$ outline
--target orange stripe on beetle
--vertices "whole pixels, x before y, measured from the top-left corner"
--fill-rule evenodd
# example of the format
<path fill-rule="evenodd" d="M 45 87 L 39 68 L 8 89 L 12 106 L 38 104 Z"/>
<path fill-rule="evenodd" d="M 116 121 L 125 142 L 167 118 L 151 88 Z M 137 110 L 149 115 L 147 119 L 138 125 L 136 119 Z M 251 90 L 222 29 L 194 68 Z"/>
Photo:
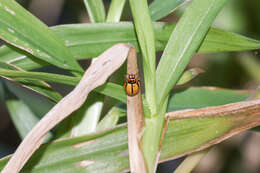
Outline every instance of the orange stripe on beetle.
<path fill-rule="evenodd" d="M 126 92 L 128 96 L 133 96 L 137 94 L 139 92 L 140 88 L 140 81 L 136 74 L 130 73 L 128 73 L 125 79 L 124 85 L 125 91 Z"/>

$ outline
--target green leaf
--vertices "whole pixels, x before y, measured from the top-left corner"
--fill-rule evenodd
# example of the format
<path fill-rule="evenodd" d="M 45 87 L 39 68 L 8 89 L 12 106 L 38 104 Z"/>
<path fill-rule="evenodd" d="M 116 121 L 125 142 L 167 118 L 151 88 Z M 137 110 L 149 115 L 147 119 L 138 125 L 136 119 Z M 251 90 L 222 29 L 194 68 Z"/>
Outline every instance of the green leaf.
<path fill-rule="evenodd" d="M 149 14 L 147 0 L 129 0 L 130 5 L 134 21 L 135 29 L 142 54 L 142 58 L 145 87 L 145 97 L 152 116 L 157 113 L 156 108 L 157 110 L 156 101 L 156 96 L 155 91 L 156 93 L 155 84 L 155 65 L 156 57 L 155 52 L 156 54 L 155 43 L 155 38 L 151 18 Z"/>
<path fill-rule="evenodd" d="M 58 102 L 62 97 L 59 93 L 54 90 L 46 83 L 37 79 L 35 80 L 30 80 L 30 77 L 28 80 L 24 79 L 15 79 L 13 78 L 14 81 L 18 82 L 25 87 L 38 93 L 41 94 L 46 97 L 55 102 Z M 12 73 L 12 72 L 20 74 L 20 73 L 24 74 L 23 73 L 27 74 L 27 72 L 23 71 L 19 71 L 22 70 L 18 68 L 13 65 L 10 65 L 6 63 L 0 62 L 0 75 L 4 76 L 8 76 L 6 74 Z M 7 69 L 9 70 L 4 70 Z"/>
<path fill-rule="evenodd" d="M 155 21 L 160 19 L 166 16 L 173 11 L 180 5 L 186 1 L 184 0 L 155 0 L 149 5 L 149 9 L 152 20 Z"/>
<path fill-rule="evenodd" d="M 83 71 L 79 65 L 73 57 L 69 50 L 65 46 L 63 41 L 44 24 L 27 11 L 17 3 L 13 0 L 2 0 L 0 4 L 0 37 L 7 42 L 18 48 L 23 50 L 44 61 L 62 68 L 74 71 Z"/>
<path fill-rule="evenodd" d="M 201 73 L 205 72 L 199 68 L 193 68 L 191 69 L 190 69 L 184 72 L 178 81 L 176 85 L 181 85 L 185 84 L 193 79 Z"/>
<path fill-rule="evenodd" d="M 177 110 L 187 108 L 199 108 L 205 106 L 212 106 L 210 103 L 220 102 L 216 105 L 220 105 L 233 102 L 231 100 L 240 97 L 240 93 L 235 91 L 211 87 L 201 88 L 177 89 L 172 92 L 171 97 L 169 101 L 169 105 L 168 111 Z M 10 77 L 14 80 L 18 78 L 24 79 L 39 80 L 44 80 L 48 82 L 52 82 L 69 85 L 76 86 L 80 79 L 79 77 L 73 77 L 62 75 L 48 73 L 38 72 L 26 72 L 10 70 L 0 69 L 0 75 Z M 117 84 L 109 82 L 95 89 L 95 91 L 114 98 L 126 104 L 126 95 L 124 90 L 122 86 Z M 194 74 L 194 68 L 185 72 L 181 78 L 181 79 L 190 74 L 190 72 Z M 250 94 L 241 92 L 246 99 Z M 200 103 L 202 102 L 205 104 L 200 106 L 195 105 Z M 189 104 L 194 105 L 194 106 L 189 107 Z M 210 99 L 214 97 L 215 99 Z M 182 79 L 185 80 L 187 79 Z M 241 101 L 243 100 L 238 100 Z"/>
<path fill-rule="evenodd" d="M 15 80 L 21 79 L 32 80 L 44 80 L 44 81 L 57 83 L 75 86 L 77 85 L 81 78 L 79 77 L 74 77 L 56 74 L 40 72 L 25 72 L 21 71 L 11 70 L 0 69 L 0 74 L 1 76 L 10 77 Z M 105 95 L 110 96 L 114 98 L 123 102 L 126 102 L 126 95 L 123 86 L 116 84 L 108 82 L 107 83 L 101 86 L 96 88 L 95 91 Z"/>
<path fill-rule="evenodd" d="M 26 88 L 18 84 L 18 86 L 16 83 L 9 81 L 6 80 L 5 83 L 9 91 L 25 103 L 32 111 L 37 117 L 42 118 L 55 104 L 45 97 L 29 90 Z"/>
<path fill-rule="evenodd" d="M 199 49 L 199 52 L 211 53 L 215 52 L 232 51 L 241 51 L 255 49 L 259 49 L 260 43 L 259 41 L 234 33 L 215 28 L 211 28 L 205 38 L 202 44 Z"/>
<path fill-rule="evenodd" d="M 8 98 L 5 102 L 6 102 L 7 108 L 11 118 L 16 128 L 18 133 L 22 140 L 25 137 L 36 124 L 39 120 L 39 119 L 30 109 L 23 101 L 16 99 L 12 98 Z M 50 131 L 45 138 L 45 142 L 51 139 L 52 135 Z"/>
<path fill-rule="evenodd" d="M 195 109 L 212 106 L 218 106 L 226 104 L 244 101 L 250 97 L 251 91 L 247 90 L 233 90 L 220 88 L 212 87 L 191 87 L 187 88 L 183 88 L 175 89 L 171 92 L 167 108 L 167 112 L 171 112 L 179 110 L 191 109 Z M 125 112 L 127 108 L 123 107 L 120 107 L 120 110 Z"/>
<path fill-rule="evenodd" d="M 126 94 L 124 89 L 122 85 L 115 84 L 110 82 L 108 82 L 103 85 L 95 89 L 95 91 L 99 92 L 100 93 L 111 97 L 121 101 L 122 102 L 126 103 Z"/>
<path fill-rule="evenodd" d="M 189 61 L 198 49 L 202 42 L 213 21 L 218 13 L 225 4 L 226 0 L 195 0 L 190 3 L 188 7 L 174 29 L 170 37 L 159 63 L 157 67 L 156 76 L 156 83 L 157 105 L 159 109 L 157 116 L 146 121 L 146 127 L 143 135 L 142 142 L 143 152 L 147 162 L 146 161 L 149 172 L 153 172 L 156 168 L 156 159 L 160 153 L 159 150 L 161 139 L 161 135 L 163 131 L 165 120 L 164 122 L 164 118 L 168 102 L 168 98 L 171 90 L 177 82 L 181 76 Z"/>
<path fill-rule="evenodd" d="M 73 56 L 79 59 L 94 58 L 108 48 L 117 43 L 130 43 L 139 50 L 135 32 L 132 23 L 128 22 L 122 22 L 120 23 L 111 23 L 89 24 L 82 24 L 62 25 L 50 28 L 63 39 Z M 210 53 L 213 52 L 236 51 L 240 51 L 258 49 L 260 48 L 260 42 L 234 33 L 214 28 L 211 28 L 208 33 L 198 52 Z M 8 63 L 13 64 L 26 70 L 29 70 L 46 66 L 45 62 L 35 58 L 22 51 L 16 51 L 18 50 L 9 44 L 8 47 L 4 46 L 0 47 L 0 60 Z M 155 43 L 157 51 L 164 50 L 166 44 L 175 26 L 174 24 L 158 23 L 153 23 L 155 34 Z"/>
<path fill-rule="evenodd" d="M 97 125 L 100 118 L 103 105 L 103 102 L 102 102 L 104 98 L 103 96 L 97 93 L 90 93 L 86 101 L 83 106 L 79 107 L 81 108 L 77 110 L 72 117 L 73 125 L 73 127 L 71 131 L 72 137 L 85 135 L 91 133 L 95 132 L 96 130 Z"/>
<path fill-rule="evenodd" d="M 96 130 L 97 125 L 100 118 L 103 105 L 103 101 L 104 97 L 98 93 L 97 93 L 91 92 L 93 93 L 90 93 L 87 99 L 83 105 L 77 110 L 74 112 L 57 126 L 59 127 L 57 131 L 56 139 L 67 138 L 68 138 L 85 135 L 88 134 L 95 132 Z"/>
<path fill-rule="evenodd" d="M 29 72 L 23 71 L 0 69 L 0 75 L 2 76 L 11 77 L 16 80 L 22 79 L 41 80 L 49 82 L 53 82 L 58 83 L 69 85 L 76 86 L 78 82 L 79 82 L 81 78 L 79 77 L 74 77 L 63 75 L 55 74 L 51 73 L 39 72 Z M 0 65 L 2 64 L 4 63 L 0 63 Z M 8 66 L 11 67 L 13 66 Z M 10 68 L 13 69 L 15 68 Z"/>
<path fill-rule="evenodd" d="M 173 90 L 171 96 L 169 100 L 168 111 L 178 110 L 192 108 L 199 108 L 207 106 L 214 106 L 221 105 L 234 102 L 233 99 L 237 101 L 241 101 L 248 97 L 249 97 L 249 93 L 217 88 L 211 87 L 207 87 L 203 88 L 199 88 L 177 89 Z M 14 79 L 17 77 L 34 80 L 32 79 L 44 80 L 50 82 L 54 82 L 74 86 L 79 82 L 80 78 L 54 74 L 38 72 L 23 72 L 19 71 L 9 70 L 0 69 L 0 75 L 11 77 Z M 117 84 L 111 83 L 107 83 L 95 89 L 98 92 L 112 97 L 126 104 L 126 95 L 124 90 L 122 86 Z M 210 99 L 214 97 L 216 99 Z M 188 73 L 191 71 L 187 71 Z"/>
<path fill-rule="evenodd" d="M 127 137 L 127 129 L 126 125 L 121 125 L 116 128 L 97 133 L 79 137 L 67 139 L 59 140 L 43 145 L 36 151 L 23 170 L 24 173 L 63 172 L 73 172 L 77 173 L 84 172 L 100 172 L 104 173 L 113 172 L 126 172 L 129 168 Z M 174 120 L 170 120 L 162 146 L 160 160 L 163 161 L 179 157 L 183 155 L 212 145 L 213 141 L 223 138 L 217 142 L 221 142 L 226 134 L 230 134 L 230 131 L 235 130 L 242 126 L 245 127 L 243 121 L 251 115 L 248 114 L 245 119 L 236 114 L 231 115 L 194 118 L 190 118 Z M 0 170 L 5 165 L 9 158 L 9 157 L 0 160 Z"/>
<path fill-rule="evenodd" d="M 127 0 L 112 0 L 110 4 L 108 13 L 107 17 L 106 22 L 119 22 L 124 8 L 126 1 Z"/>
<path fill-rule="evenodd" d="M 9 44 L 7 44 L 0 47 L 0 53 L 1 61 L 5 62 L 5 63 L 14 65 L 25 70 L 29 70 L 37 68 L 40 68 L 49 65 L 48 63 L 34 57 L 30 54 L 15 47 Z"/>
<path fill-rule="evenodd" d="M 227 134 L 230 130 L 235 128 L 242 122 L 237 122 L 237 120 L 231 120 L 233 119 L 231 115 L 226 116 L 210 117 L 201 118 L 173 120 L 169 121 L 167 132 L 165 135 L 165 139 L 163 143 L 168 145 L 163 145 L 162 148 L 161 158 L 167 158 L 169 159 L 178 157 L 192 150 L 197 149 L 210 143 L 209 142 L 223 135 L 223 134 Z M 169 131 L 173 134 L 168 134 Z"/>
<path fill-rule="evenodd" d="M 231 103 L 242 101 L 246 100 L 250 95 L 249 91 L 238 91 L 226 89 L 217 88 L 213 87 L 192 87 L 190 88 L 176 89 L 172 92 L 168 103 L 167 112 L 170 112 L 178 110 L 191 109 L 196 109 L 211 106 L 218 106 Z"/>
<path fill-rule="evenodd" d="M 226 0 L 207 0 L 209 1 L 201 0 L 196 0 L 191 2 L 189 6 L 174 29 L 167 44 L 157 68 L 157 84 L 158 104 L 160 105 L 164 104 L 165 100 L 173 86 L 175 85 L 190 59 L 194 54 L 199 47 L 207 33 L 216 16 L 222 8 L 226 2 Z"/>
<path fill-rule="evenodd" d="M 97 130 L 98 131 L 104 130 L 115 127 L 116 126 L 118 122 L 120 117 L 126 116 L 126 111 L 124 111 L 121 109 L 115 106 L 116 107 L 112 107 L 110 110 L 100 122 L 98 123 Z"/>
<path fill-rule="evenodd" d="M 94 23 L 103 22 L 105 21 L 105 10 L 104 5 L 102 0 L 83 0 L 90 18 L 91 22 L 96 22 Z"/>
<path fill-rule="evenodd" d="M 95 131 L 96 129 L 97 124 L 100 118 L 102 109 L 103 108 L 104 96 L 97 93 L 91 93 L 88 97 L 83 106 L 80 107 L 77 111 L 73 113 L 74 115 L 70 117 L 73 123 L 73 127 L 70 132 L 71 136 L 71 137 L 84 135 Z M 87 9 L 91 22 L 92 23 L 104 22 L 106 17 L 105 16 L 105 10 L 104 5 L 102 0 L 84 0 L 85 5 Z M 91 63 L 93 63 L 96 59 L 97 58 L 93 58 Z M 64 126 L 62 123 L 61 126 Z"/>

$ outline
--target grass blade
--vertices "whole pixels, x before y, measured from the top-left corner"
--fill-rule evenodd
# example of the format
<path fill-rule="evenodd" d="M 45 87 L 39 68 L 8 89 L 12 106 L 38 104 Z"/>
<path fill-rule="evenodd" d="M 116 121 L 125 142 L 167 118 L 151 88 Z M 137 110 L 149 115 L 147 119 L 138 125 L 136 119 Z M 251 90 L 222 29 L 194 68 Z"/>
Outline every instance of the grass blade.
<path fill-rule="evenodd" d="M 156 118 L 157 119 L 152 119 L 146 122 L 147 126 L 149 125 L 152 127 L 145 130 L 143 137 L 143 143 L 145 158 L 150 160 L 147 161 L 150 172 L 155 172 L 156 166 L 160 153 L 160 148 L 166 129 L 167 125 L 164 121 L 164 117 L 167 107 L 169 95 L 171 88 L 176 84 L 184 70 L 190 59 L 199 47 L 203 40 L 213 21 L 226 2 L 226 0 L 193 0 L 190 4 L 177 24 L 172 33 L 165 49 L 158 65 L 156 73 L 156 83 L 157 105 L 160 109 Z M 150 171 L 152 167 L 154 171 Z"/>
<path fill-rule="evenodd" d="M 79 82 L 81 78 L 79 77 L 74 77 L 63 75 L 55 74 L 51 73 L 39 72 L 31 72 L 12 70 L 0 69 L 0 75 L 3 76 L 10 77 L 16 80 L 23 79 L 39 80 L 43 80 L 43 81 L 59 83 L 69 85 L 76 86 L 78 82 Z"/>
<path fill-rule="evenodd" d="M 102 0 L 83 0 L 85 5 L 87 9 L 88 14 L 90 18 L 91 22 L 99 23 L 100 22 L 104 22 L 105 20 L 105 10 L 104 5 Z"/>
<path fill-rule="evenodd" d="M 159 105 L 162 105 L 167 97 L 171 88 L 175 85 L 190 59 L 199 47 L 216 16 L 225 4 L 226 0 L 194 0 L 186 10 L 184 14 L 173 31 L 159 63 L 156 73 L 157 73 L 157 90 Z"/>
<path fill-rule="evenodd" d="M 164 0 L 163 2 L 160 0 L 155 0 L 149 5 L 149 9 L 152 20 L 155 21 L 160 19 L 166 16 L 173 11 L 179 6 L 185 2 L 187 0 Z"/>
<path fill-rule="evenodd" d="M 13 99 L 9 98 L 5 101 L 6 103 L 6 105 L 11 118 L 21 139 L 23 139 L 29 132 L 37 123 L 39 121 L 39 117 L 37 117 L 23 101 L 17 99 Z M 45 142 L 51 139 L 52 135 L 50 131 L 46 136 L 45 140 L 44 140 Z"/>
<path fill-rule="evenodd" d="M 171 94 L 169 99 L 168 104 L 167 112 L 169 112 L 186 109 L 195 109 L 212 106 L 218 106 L 231 103 L 242 101 L 246 100 L 250 95 L 250 91 L 243 90 L 239 91 L 220 88 L 210 87 L 189 87 L 191 88 L 174 89 Z"/>
<path fill-rule="evenodd" d="M 97 93 L 91 93 L 90 95 L 83 106 L 73 114 L 77 115 L 72 117 L 71 118 L 73 126 L 73 127 L 70 132 L 71 136 L 78 136 L 90 133 L 95 131 L 96 129 L 97 122 L 99 121 L 101 115 L 102 107 L 103 109 L 104 96 L 101 95 Z M 102 0 L 83 0 L 87 9 L 91 22 L 92 23 L 105 22 L 106 15 L 104 5 Z M 94 58 L 95 59 L 91 59 L 93 64 L 96 60 L 96 58 Z M 64 126 L 62 122 L 60 126 Z M 67 126 L 66 123 L 65 126 Z"/>
<path fill-rule="evenodd" d="M 106 173 L 111 172 L 125 172 L 129 170 L 129 165 L 127 143 L 127 128 L 125 124 L 116 128 L 101 132 L 79 137 L 54 141 L 48 144 L 42 145 L 38 151 L 33 156 L 30 161 L 23 170 L 26 173 L 42 173 L 47 171 L 66 172 L 64 171 L 79 173 L 83 170 L 87 172 L 102 172 Z M 251 101 L 252 105 L 248 105 L 245 107 L 255 109 L 255 117 L 252 113 L 245 116 L 238 115 L 243 111 L 242 109 L 236 114 L 217 116 L 211 116 L 200 118 L 191 118 L 174 120 L 170 120 L 163 144 L 160 160 L 161 162 L 182 156 L 188 153 L 192 153 L 207 147 L 211 146 L 217 142 L 221 142 L 231 136 L 248 128 L 251 128 L 246 125 L 256 126 L 259 122 L 259 114 L 256 115 L 260 107 L 259 101 Z M 0 170 L 5 165 L 9 158 L 8 156 L 0 161 Z M 223 109 L 228 105 L 217 107 Z M 242 102 L 234 104 L 239 106 Z M 76 162 L 71 162 L 72 158 Z M 258 120 L 253 122 L 254 118 Z M 239 128 L 241 131 L 235 131 Z M 244 101 L 241 105 L 245 105 Z"/>
<path fill-rule="evenodd" d="M 176 85 L 181 85 L 185 84 L 193 79 L 201 73 L 205 72 L 199 68 L 193 68 L 191 69 L 190 69 L 184 72 L 178 81 Z"/>
<path fill-rule="evenodd" d="M 126 116 L 126 112 L 119 108 L 118 109 L 115 105 L 115 107 L 112 107 L 109 111 L 99 123 L 97 127 L 97 131 L 100 131 L 112 128 L 116 126 L 118 122 L 120 117 Z"/>
<path fill-rule="evenodd" d="M 91 91 L 98 86 L 104 84 L 107 79 L 114 71 L 120 67 L 127 58 L 128 52 L 131 47 L 125 44 L 117 44 L 109 49 L 99 56 L 97 60 L 90 66 L 79 83 L 72 92 L 65 97 L 48 112 L 37 124 L 30 132 L 23 141 L 17 149 L 14 155 L 2 171 L 2 173 L 15 172 L 19 172 L 23 167 L 33 153 L 40 145 L 43 139 L 47 132 L 77 109 L 83 104 L 89 93 Z"/>
<path fill-rule="evenodd" d="M 172 123 L 180 122 L 175 128 L 175 133 L 181 132 L 186 135 L 187 130 L 185 133 L 186 126 L 182 129 L 181 125 L 192 121 L 189 131 L 191 130 L 195 130 L 194 127 L 199 124 L 202 123 L 199 127 L 202 130 L 198 133 L 194 134 L 184 140 L 194 141 L 196 137 L 198 139 L 196 139 L 202 143 L 194 145 L 190 143 L 191 145 L 187 147 L 195 151 L 203 150 L 208 147 L 218 143 L 246 129 L 249 129 L 258 125 L 258 121 L 260 120 L 260 115 L 258 111 L 260 100 L 255 100 L 253 101 L 247 101 L 234 103 L 221 106 L 211 107 L 207 107 L 199 109 L 187 111 L 187 110 L 173 112 L 166 115 L 173 119 L 172 120 L 169 125 Z M 182 151 L 178 154 L 176 153 L 175 157 L 190 153 L 190 152 L 183 148 L 187 148 L 183 144 L 187 142 L 181 143 L 171 141 L 172 147 L 166 149 L 171 152 Z M 178 141 L 180 136 L 176 135 L 174 139 Z M 170 127 L 168 130 L 172 130 Z M 174 147 L 179 146 L 176 148 Z M 215 135 L 212 134 L 215 133 Z"/>
<path fill-rule="evenodd" d="M 83 24 L 61 25 L 52 28 L 54 32 L 64 40 L 68 48 L 77 59 L 83 59 L 95 57 L 114 44 L 119 43 L 131 43 L 139 52 L 139 47 L 137 41 L 135 32 L 132 23 L 128 22 L 122 22 L 121 23 Z M 234 33 L 215 28 L 211 28 L 199 49 L 198 52 L 210 53 L 213 52 L 238 51 L 260 49 L 260 42 Z M 29 54 L 17 49 L 9 45 L 0 47 L 0 55 L 2 61 L 13 64 L 26 70 L 29 70 L 48 65 L 43 61 L 39 61 Z M 174 24 L 157 23 L 153 23 L 155 34 L 155 44 L 157 52 L 164 49 L 175 26 Z"/>
<path fill-rule="evenodd" d="M 0 69 L 0 74 L 1 76 L 10 77 L 15 80 L 23 79 L 36 80 L 43 80 L 49 82 L 57 83 L 75 86 L 77 85 L 81 78 L 79 77 L 74 77 L 56 74 L 40 72 L 27 72 L 11 70 Z M 123 102 L 126 102 L 126 95 L 124 90 L 122 86 L 114 83 L 107 82 L 107 83 L 95 89 L 98 92 L 105 95 L 110 96 L 114 98 Z"/>
<path fill-rule="evenodd" d="M 30 77 L 28 80 L 24 79 L 13 79 L 15 78 L 11 79 L 21 84 L 22 86 L 34 91 L 42 95 L 55 102 L 58 102 L 62 97 L 59 93 L 54 90 L 46 83 L 37 79 L 35 80 L 30 80 Z M 28 72 L 22 70 L 18 68 L 13 65 L 5 64 L 7 63 L 0 62 L 0 71 L 2 70 L 3 70 L 2 73 L 0 72 L 0 76 L 4 76 L 9 77 L 9 76 L 5 74 L 16 72 L 19 74 L 22 73 L 22 74 L 25 73 L 25 74 Z M 7 69 L 9 70 L 4 70 Z M 12 77 L 11 75 L 10 77 Z"/>
<path fill-rule="evenodd" d="M 112 0 L 110 5 L 109 8 L 108 14 L 107 17 L 106 22 L 119 22 L 124 8 L 126 1 L 127 0 Z"/>
<path fill-rule="evenodd" d="M 221 105 L 234 102 L 231 100 L 236 99 L 241 97 L 240 93 L 244 95 L 243 100 L 250 95 L 245 91 L 234 91 L 211 87 L 205 87 L 203 88 L 198 88 L 178 89 L 173 91 L 174 95 L 172 94 L 170 98 L 168 107 L 168 111 L 171 111 L 189 108 L 199 108 L 207 106 Z M 0 69 L 0 75 L 4 76 L 9 77 L 15 80 L 20 78 L 23 79 L 40 80 L 44 80 L 44 81 L 76 86 L 80 79 L 79 77 L 73 77 L 62 75 L 48 73 L 38 72 L 26 72 L 10 70 Z M 95 91 L 114 98 L 126 104 L 126 95 L 124 90 L 122 86 L 114 83 L 107 82 L 107 83 L 95 89 Z M 205 100 L 206 102 L 202 105 L 198 104 Z M 182 76 L 187 76 L 186 71 Z M 192 107 L 185 107 L 189 105 Z M 188 70 L 187 73 L 191 73 Z M 210 99 L 214 97 L 216 99 Z"/>
<path fill-rule="evenodd" d="M 27 105 L 37 117 L 42 118 L 55 104 L 55 103 L 50 101 L 50 100 L 45 97 L 34 92 L 22 86 L 11 81 L 6 80 L 5 83 L 8 90 Z M 39 106 L 40 105 L 42 106 Z"/>
<path fill-rule="evenodd" d="M 63 41 L 44 24 L 41 22 L 17 3 L 13 0 L 2 0 L 0 6 L 0 30 L 1 32 L 0 37 L 7 42 L 18 48 L 23 50 L 44 61 L 62 68 L 74 71 L 83 71 L 79 65 L 73 57 L 69 50 L 65 46 Z"/>
<path fill-rule="evenodd" d="M 152 116 L 157 113 L 156 112 L 157 106 L 156 107 L 155 80 L 155 63 L 156 59 L 155 52 L 155 40 L 153 28 L 151 18 L 149 14 L 147 0 L 131 0 L 129 1 L 135 26 L 135 30 L 137 34 L 138 40 L 140 47 L 142 53 L 144 78 L 145 86 L 145 95 L 148 106 L 151 112 L 151 116 Z"/>
<path fill-rule="evenodd" d="M 71 135 L 70 137 L 80 136 L 95 132 L 96 131 L 96 127 L 100 118 L 101 113 L 103 105 L 102 99 L 103 100 L 104 99 L 103 95 L 98 94 L 93 92 L 88 97 L 85 103 L 80 109 L 76 111 L 72 117 L 73 125 L 73 127 L 71 131 Z"/>

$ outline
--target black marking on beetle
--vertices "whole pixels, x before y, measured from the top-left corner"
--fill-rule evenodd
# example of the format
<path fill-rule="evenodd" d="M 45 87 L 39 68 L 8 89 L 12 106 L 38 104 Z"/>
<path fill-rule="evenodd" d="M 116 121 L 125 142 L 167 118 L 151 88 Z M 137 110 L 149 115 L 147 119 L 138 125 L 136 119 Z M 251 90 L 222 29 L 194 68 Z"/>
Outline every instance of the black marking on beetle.
<path fill-rule="evenodd" d="M 140 81 L 139 79 L 137 83 L 138 87 L 140 87 Z"/>
<path fill-rule="evenodd" d="M 132 83 L 131 85 L 131 94 L 133 94 L 134 93 L 133 88 L 134 88 Z"/>
<path fill-rule="evenodd" d="M 135 84 L 137 82 L 134 80 L 132 80 L 127 83 L 131 84 Z"/>

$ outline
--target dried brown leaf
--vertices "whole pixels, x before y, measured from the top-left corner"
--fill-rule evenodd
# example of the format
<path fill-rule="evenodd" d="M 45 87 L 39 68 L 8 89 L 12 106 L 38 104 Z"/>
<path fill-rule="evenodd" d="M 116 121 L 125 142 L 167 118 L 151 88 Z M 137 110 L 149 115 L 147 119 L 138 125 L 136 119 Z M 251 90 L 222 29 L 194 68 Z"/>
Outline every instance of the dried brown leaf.
<path fill-rule="evenodd" d="M 141 148 L 141 139 L 143 132 L 144 121 L 142 100 L 142 96 L 140 90 L 137 95 L 133 96 L 127 96 L 127 108 L 128 130 L 128 142 L 129 154 L 130 166 L 131 172 L 136 173 L 143 173 L 147 172 L 145 162 Z M 129 52 L 128 58 L 127 71 L 129 73 L 137 74 L 138 76 L 137 57 L 135 48 L 131 48 Z"/>

